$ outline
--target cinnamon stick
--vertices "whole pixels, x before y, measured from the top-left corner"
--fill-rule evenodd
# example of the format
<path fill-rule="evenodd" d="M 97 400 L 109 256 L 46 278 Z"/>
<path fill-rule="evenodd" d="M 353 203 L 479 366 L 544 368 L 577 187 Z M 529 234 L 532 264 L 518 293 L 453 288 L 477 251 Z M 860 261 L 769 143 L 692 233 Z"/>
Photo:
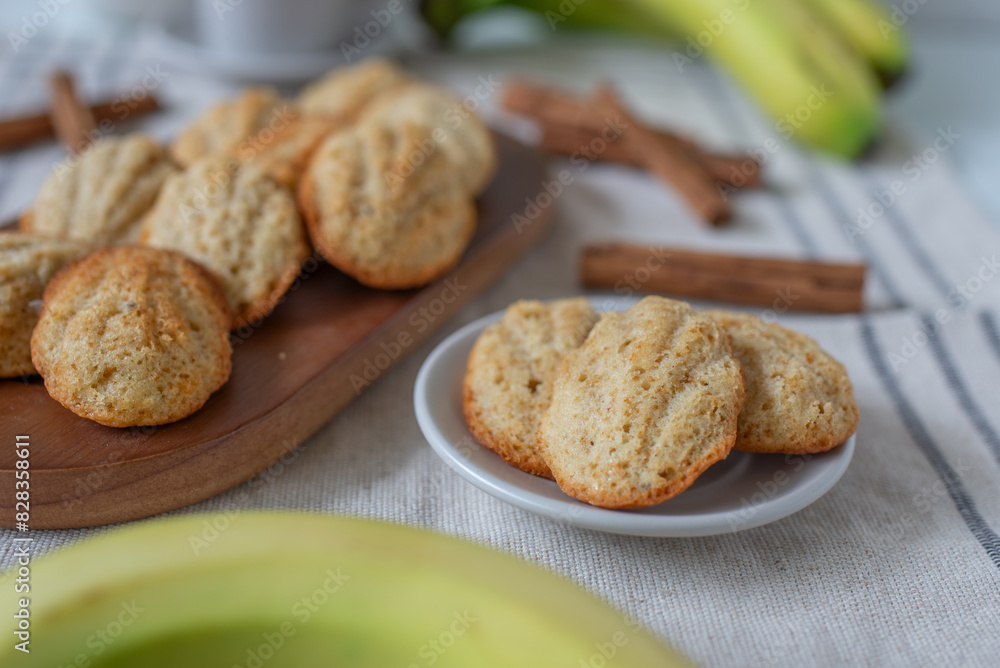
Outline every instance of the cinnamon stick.
<path fill-rule="evenodd" d="M 17 148 L 42 140 L 51 138 L 56 134 L 49 112 L 35 114 L 0 120 L 0 152 Z M 99 125 L 102 120 L 120 121 L 130 118 L 143 116 L 160 108 L 157 99 L 149 92 L 145 97 L 125 100 L 121 99 L 100 103 L 89 107 L 95 120 Z"/>
<path fill-rule="evenodd" d="M 729 205 L 720 190 L 713 184 L 711 176 L 700 162 L 690 157 L 686 152 L 659 141 L 654 133 L 633 117 L 609 86 L 603 85 L 598 88 L 596 99 L 598 108 L 617 116 L 628 126 L 623 135 L 622 140 L 627 150 L 637 157 L 642 164 L 666 183 L 674 187 L 700 219 L 717 226 L 727 221 L 731 214 Z"/>
<path fill-rule="evenodd" d="M 524 82 L 512 81 L 504 85 L 503 104 L 508 110 L 535 118 L 542 126 L 546 150 L 554 153 L 571 155 L 587 144 L 608 127 L 608 119 L 603 118 L 585 101 L 565 92 Z M 700 162 L 713 179 L 730 187 L 759 187 L 762 181 L 760 163 L 748 156 L 708 152 L 686 137 L 660 129 L 648 128 L 662 142 L 685 152 L 692 158 Z M 633 164 L 629 161 L 617 159 L 623 153 L 611 147 L 597 159 Z"/>
<path fill-rule="evenodd" d="M 605 243 L 586 246 L 582 251 L 580 267 L 581 282 L 587 287 L 632 291 L 662 292 L 676 296 L 770 307 L 780 311 L 791 310 L 843 313 L 862 311 L 865 265 L 815 262 L 697 252 L 663 247 L 652 248 L 620 243 Z"/>
<path fill-rule="evenodd" d="M 60 140 L 70 153 L 80 153 L 90 144 L 97 135 L 96 122 L 92 113 L 77 96 L 71 75 L 66 72 L 57 72 L 51 76 L 50 85 L 52 97 L 51 121 Z"/>

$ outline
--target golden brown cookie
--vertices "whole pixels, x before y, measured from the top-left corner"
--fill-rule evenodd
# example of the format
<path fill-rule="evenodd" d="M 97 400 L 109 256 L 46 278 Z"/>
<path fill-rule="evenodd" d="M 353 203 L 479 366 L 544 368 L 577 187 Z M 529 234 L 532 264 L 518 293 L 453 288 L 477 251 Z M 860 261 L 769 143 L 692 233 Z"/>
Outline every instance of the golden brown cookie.
<path fill-rule="evenodd" d="M 412 123 L 424 127 L 432 142 L 429 150 L 444 154 L 460 177 L 464 188 L 473 195 L 479 194 L 493 177 L 497 166 L 497 154 L 492 132 L 476 113 L 466 108 L 450 90 L 441 86 L 420 82 L 411 82 L 379 96 L 366 111 L 362 121 L 393 125 Z M 405 177 L 403 170 L 394 176 Z"/>
<path fill-rule="evenodd" d="M 234 318 L 233 328 L 252 322 L 269 314 L 293 282 L 309 250 L 304 229 L 291 193 L 254 165 L 241 163 L 235 159 L 211 156 L 197 162 L 186 171 L 169 179 L 155 207 L 144 220 L 141 241 L 155 247 L 177 250 L 216 273 L 223 287 Z"/>
<path fill-rule="evenodd" d="M 142 217 L 153 204 L 165 180 L 178 171 L 168 158 L 164 149 L 152 138 L 137 133 L 120 137 L 109 137 L 97 141 L 80 155 L 57 165 L 44 183 L 32 208 L 20 221 L 20 230 L 32 234 L 61 239 L 75 239 L 101 245 L 134 241 Z"/>
<path fill-rule="evenodd" d="M 568 353 L 555 380 L 551 405 L 541 421 L 537 441 L 559 487 L 570 496 L 606 508 L 636 508 L 660 503 L 686 490 L 705 469 L 728 455 L 736 438 L 737 418 L 745 396 L 743 373 L 727 335 L 715 321 L 683 303 L 659 297 L 646 297 L 623 313 L 605 313 L 580 348 Z"/>
<path fill-rule="evenodd" d="M 798 454 L 822 452 L 842 444 L 857 429 L 859 411 L 846 370 L 811 338 L 776 324 L 767 324 L 754 315 L 718 310 L 706 312 L 723 326 L 732 338 L 734 350 L 742 363 L 746 374 L 747 397 L 739 418 L 735 449 L 748 452 Z"/>
<path fill-rule="evenodd" d="M 132 246 L 105 248 L 66 266 L 46 287 L 41 315 L 31 340 L 32 359 L 50 395 L 73 413 L 111 427 L 157 425 L 177 421 L 198 410 L 230 376 L 232 350 L 228 335 L 230 318 L 222 291 L 214 277 L 206 270 L 175 252 Z"/>
<path fill-rule="evenodd" d="M 31 361 L 30 342 L 32 332 L 38 320 L 38 315 L 45 286 L 58 270 L 67 263 L 81 257 L 92 249 L 91 245 L 78 241 L 50 239 L 18 233 L 0 233 L 0 377 L 12 377 L 36 373 Z"/>
<path fill-rule="evenodd" d="M 340 125 L 333 119 L 318 117 L 304 117 L 292 103 L 282 98 L 276 89 L 265 87 L 246 88 L 239 96 L 215 105 L 194 121 L 181 132 L 171 146 L 171 154 L 178 164 L 187 167 L 208 156 L 233 157 L 241 161 L 258 165 L 276 180 L 291 189 L 295 188 L 311 154 L 325 137 Z"/>
<path fill-rule="evenodd" d="M 355 122 L 369 103 L 383 92 L 390 90 L 408 81 L 408 75 L 392 62 L 378 58 L 369 58 L 356 65 L 338 68 L 305 88 L 297 99 L 297 104 L 305 114 L 324 116 L 343 122 Z"/>
<path fill-rule="evenodd" d="M 263 140 L 272 139 L 275 132 L 287 126 L 297 115 L 291 103 L 282 99 L 278 91 L 269 87 L 250 87 L 237 96 L 214 105 L 188 125 L 177 135 L 170 148 L 171 156 L 179 165 L 186 167 L 209 155 L 222 155 L 231 156 L 254 145 L 254 141 L 268 143 Z"/>
<path fill-rule="evenodd" d="M 428 135 L 422 127 L 409 124 L 386 126 L 367 123 L 331 135 L 315 153 L 300 185 L 299 200 L 314 246 L 329 262 L 367 286 L 384 289 L 403 289 L 423 286 L 447 272 L 458 260 L 471 239 L 475 226 L 474 202 L 461 185 L 449 162 L 439 153 L 430 152 L 414 163 L 412 158 L 427 146 Z M 388 177 L 407 164 L 406 178 L 398 182 Z"/>
<path fill-rule="evenodd" d="M 563 357 L 582 344 L 598 317 L 586 299 L 581 297 L 544 303 L 536 301 L 519 301 L 508 307 L 500 321 L 486 328 L 479 336 L 470 354 L 463 386 L 463 411 L 470 430 L 480 443 L 498 453 L 506 461 L 524 472 L 551 478 L 551 472 L 538 451 L 536 436 L 539 421 L 551 402 L 552 385 Z"/>

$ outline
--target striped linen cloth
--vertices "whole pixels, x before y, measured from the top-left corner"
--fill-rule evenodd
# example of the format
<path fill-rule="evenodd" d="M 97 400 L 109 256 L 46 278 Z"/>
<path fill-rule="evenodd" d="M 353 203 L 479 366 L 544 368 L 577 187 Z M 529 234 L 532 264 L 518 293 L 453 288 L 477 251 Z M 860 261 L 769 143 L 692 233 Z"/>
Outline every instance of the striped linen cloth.
<path fill-rule="evenodd" d="M 701 666 L 882 665 L 887 666 L 996 665 L 1000 654 L 1000 302 L 1000 233 L 970 202 L 955 180 L 946 152 L 955 142 L 966 141 L 962 128 L 943 127 L 936 136 L 910 140 L 892 125 L 871 160 L 857 167 L 810 156 L 754 111 L 742 95 L 705 63 L 696 62 L 678 73 L 667 52 L 632 46 L 561 41 L 544 49 L 415 57 L 409 65 L 468 94 L 492 121 L 516 133 L 531 131 L 496 109 L 495 88 L 481 85 L 520 72 L 575 88 L 612 77 L 642 117 L 687 131 L 715 147 L 766 154 L 767 189 L 736 196 L 736 219 L 730 227 L 709 230 L 695 223 L 671 192 L 644 176 L 617 166 L 555 164 L 573 171 L 573 184 L 559 197 L 556 229 L 458 317 L 262 479 L 181 511 L 222 513 L 254 508 L 287 508 L 349 514 L 421 526 L 470 539 L 556 570 L 642 622 Z M 518 298 L 551 298 L 577 294 L 576 257 L 582 241 L 624 239 L 712 250 L 867 262 L 870 268 L 865 315 L 827 317 L 780 314 L 779 321 L 813 336 L 848 366 L 862 410 L 856 454 L 841 482 L 815 504 L 777 523 L 738 533 L 705 538 L 647 539 L 579 530 L 511 507 L 466 484 L 436 457 L 420 434 L 411 410 L 413 381 L 421 361 L 447 333 Z M 88 44 L 37 37 L 18 55 L 0 60 L 0 112 L 7 114 L 38 107 L 44 100 L 44 72 L 59 64 L 78 71 L 84 92 L 95 97 L 126 90 L 158 67 L 167 75 L 157 92 L 172 108 L 140 123 L 140 128 L 166 139 L 209 101 L 232 92 L 233 87 L 172 70 L 150 40 L 122 32 Z M 9 218 L 27 206 L 51 163 L 62 156 L 57 146 L 44 145 L 0 157 L 0 215 Z M 56 549 L 100 530 L 35 532 L 36 550 Z M 11 564 L 11 532 L 0 532 L 0 565 Z"/>

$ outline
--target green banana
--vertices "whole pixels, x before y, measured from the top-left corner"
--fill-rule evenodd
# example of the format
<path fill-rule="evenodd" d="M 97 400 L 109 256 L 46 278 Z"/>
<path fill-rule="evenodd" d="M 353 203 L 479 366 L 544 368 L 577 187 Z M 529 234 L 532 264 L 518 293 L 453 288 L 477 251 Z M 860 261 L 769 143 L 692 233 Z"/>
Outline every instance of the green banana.
<path fill-rule="evenodd" d="M 831 24 L 851 47 L 868 61 L 885 87 L 891 86 L 904 74 L 909 58 L 909 49 L 904 35 L 893 23 L 888 13 L 879 5 L 869 0 L 805 0 Z"/>
<path fill-rule="evenodd" d="M 422 10 L 429 23 L 445 36 L 466 13 L 502 4 L 513 4 L 550 16 L 560 12 L 567 18 L 566 26 L 592 26 L 603 25 L 679 39 L 699 55 L 703 50 L 732 74 L 776 121 L 775 129 L 784 135 L 846 158 L 858 157 L 871 143 L 880 129 L 882 120 L 880 87 L 872 66 L 885 78 L 903 70 L 906 59 L 905 43 L 895 30 L 884 49 L 875 44 L 871 29 L 881 32 L 883 23 L 871 19 L 883 13 L 867 4 L 871 0 L 626 0 L 622 2 L 603 0 L 424 0 Z M 850 32 L 863 28 L 867 33 L 851 38 Z"/>
<path fill-rule="evenodd" d="M 628 0 L 651 13 L 658 9 L 662 21 L 689 35 L 709 35 L 704 40 L 706 52 L 727 69 L 777 121 L 776 129 L 783 134 L 842 157 L 856 157 L 872 142 L 881 125 L 881 111 L 878 85 L 874 77 L 859 57 L 841 44 L 813 14 L 797 0 L 745 0 L 741 3 L 728 0 Z"/>
<path fill-rule="evenodd" d="M 571 584 L 516 559 L 465 542 L 419 530 L 353 519 L 288 513 L 242 513 L 234 517 L 198 515 L 146 522 L 101 536 L 32 563 L 30 596 L 30 654 L 21 654 L 8 639 L 0 649 L 0 665 L 54 668 L 86 665 L 101 668 L 299 667 L 342 666 L 539 667 L 595 665 L 634 667 L 688 665 L 645 632 Z M 20 604 L 6 595 L 0 613 L 8 626 Z"/>
<path fill-rule="evenodd" d="M 611 0 L 421 0 L 420 12 L 426 22 L 440 38 L 446 39 L 461 19 L 476 12 L 501 6 L 514 6 L 541 14 L 553 29 L 564 27 L 575 29 L 597 29 L 614 30 L 652 36 L 662 36 L 662 31 L 650 22 L 647 15 L 624 3 L 616 3 Z"/>

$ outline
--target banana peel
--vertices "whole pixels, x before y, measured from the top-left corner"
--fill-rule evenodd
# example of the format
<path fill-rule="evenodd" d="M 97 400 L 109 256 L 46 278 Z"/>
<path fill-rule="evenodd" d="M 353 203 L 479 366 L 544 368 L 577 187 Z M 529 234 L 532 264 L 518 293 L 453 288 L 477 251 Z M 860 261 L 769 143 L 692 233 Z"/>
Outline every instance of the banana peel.
<path fill-rule="evenodd" d="M 22 654 L 9 641 L 0 648 L 0 665 L 53 668 L 59 666 L 171 668 L 221 666 L 283 668 L 411 666 L 525 668 L 576 667 L 590 662 L 624 668 L 685 666 L 689 664 L 636 625 L 566 581 L 512 557 L 426 531 L 361 520 L 306 514 L 266 512 L 234 515 L 194 515 L 142 523 L 103 535 L 41 559 L 31 565 L 30 618 L 30 653 Z M 0 614 L 8 627 L 19 605 L 14 594 L 5 596 Z"/>
<path fill-rule="evenodd" d="M 871 4 L 871 0 L 625 0 L 617 2 L 610 0 L 424 0 L 421 6 L 424 17 L 442 36 L 447 36 L 461 18 L 468 13 L 503 4 L 514 5 L 535 11 L 569 27 L 593 27 L 603 25 L 633 32 L 682 40 L 697 35 L 706 53 L 734 77 L 773 119 L 777 133 L 849 160 L 861 156 L 874 141 L 882 127 L 882 83 L 896 79 L 905 69 L 909 51 L 898 30 L 886 31 L 885 12 Z"/>

